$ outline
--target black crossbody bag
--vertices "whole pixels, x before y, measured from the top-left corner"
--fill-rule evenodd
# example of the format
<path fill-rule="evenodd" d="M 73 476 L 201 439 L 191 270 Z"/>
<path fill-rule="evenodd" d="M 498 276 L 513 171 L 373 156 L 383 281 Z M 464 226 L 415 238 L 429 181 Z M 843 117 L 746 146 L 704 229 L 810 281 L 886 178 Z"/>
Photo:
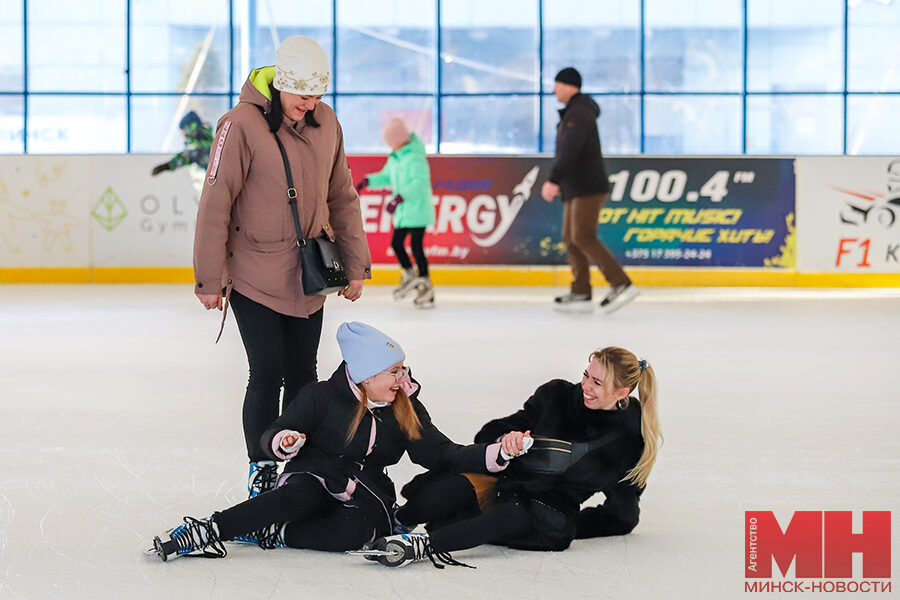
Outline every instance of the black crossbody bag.
<path fill-rule="evenodd" d="M 273 133 L 280 150 L 284 165 L 288 187 L 287 194 L 300 249 L 301 271 L 301 283 L 305 295 L 327 295 L 348 287 L 349 282 L 345 273 L 342 259 L 334 239 L 325 232 L 319 237 L 304 238 L 301 230 L 297 205 L 297 191 L 294 186 L 291 169 L 285 148 L 277 135 Z"/>
<path fill-rule="evenodd" d="M 621 436 L 621 431 L 612 431 L 591 442 L 572 442 L 539 436 L 534 436 L 534 442 L 531 448 L 526 454 L 518 456 L 514 462 L 516 469 L 540 475 L 559 475 L 563 473 L 590 452 L 596 449 L 609 444 Z"/>

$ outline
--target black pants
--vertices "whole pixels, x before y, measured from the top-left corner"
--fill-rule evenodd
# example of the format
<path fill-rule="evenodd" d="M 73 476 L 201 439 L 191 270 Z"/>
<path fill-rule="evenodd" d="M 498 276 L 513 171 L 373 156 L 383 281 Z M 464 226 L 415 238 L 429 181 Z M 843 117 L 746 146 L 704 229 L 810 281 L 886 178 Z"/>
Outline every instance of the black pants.
<path fill-rule="evenodd" d="M 230 540 L 237 536 L 248 534 L 274 523 L 287 523 L 285 530 L 285 541 L 288 547 L 338 552 L 357 549 L 373 538 L 375 528 L 371 521 L 358 509 L 346 506 L 326 492 L 321 483 L 310 475 L 297 474 L 291 476 L 284 485 L 222 511 L 214 513 L 213 518 L 217 525 L 222 540 Z"/>
<path fill-rule="evenodd" d="M 533 520 L 530 510 L 517 500 L 511 500 L 499 504 L 477 516 L 449 524 L 434 530 L 429 528 L 431 545 L 435 552 L 451 552 L 475 547 L 486 543 L 499 542 L 506 538 L 516 538 L 528 536 L 533 531 Z M 473 487 L 463 475 L 455 475 L 430 483 L 413 496 L 397 513 L 398 520 L 405 525 L 453 521 L 453 516 L 478 511 L 477 499 Z"/>
<path fill-rule="evenodd" d="M 317 381 L 316 362 L 324 308 L 306 318 L 293 317 L 280 314 L 232 290 L 230 300 L 246 352 L 249 365 L 249 378 L 243 405 L 243 427 L 249 459 L 253 461 L 268 459 L 259 444 L 261 435 L 280 414 L 279 407 L 279 391 L 284 386 L 283 405 L 282 410 L 287 407 L 304 385 Z"/>
<path fill-rule="evenodd" d="M 425 278 L 428 274 L 428 264 L 423 247 L 423 242 L 425 231 L 424 227 L 417 228 L 395 228 L 393 232 L 391 245 L 402 268 L 407 269 L 411 268 L 412 264 L 406 251 L 404 245 L 407 234 L 410 236 L 410 242 L 412 253 L 418 268 L 419 275 Z"/>

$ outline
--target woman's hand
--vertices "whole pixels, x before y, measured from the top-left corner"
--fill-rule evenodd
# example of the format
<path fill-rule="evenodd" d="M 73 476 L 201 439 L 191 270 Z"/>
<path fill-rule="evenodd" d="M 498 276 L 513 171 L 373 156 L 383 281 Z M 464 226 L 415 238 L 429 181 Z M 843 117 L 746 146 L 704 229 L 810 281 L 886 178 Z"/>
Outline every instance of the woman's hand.
<path fill-rule="evenodd" d="M 222 294 L 210 294 L 194 293 L 207 310 L 214 309 L 223 310 Z"/>
<path fill-rule="evenodd" d="M 276 434 L 272 441 L 273 451 L 277 457 L 286 460 L 294 457 L 306 441 L 306 435 L 293 430 L 283 430 Z"/>
<path fill-rule="evenodd" d="M 338 292 L 338 295 L 346 298 L 347 300 L 354 301 L 361 297 L 364 283 L 364 280 L 351 280 L 347 286 L 342 290 Z"/>
<path fill-rule="evenodd" d="M 501 439 L 501 451 L 511 458 L 517 456 L 523 451 L 524 447 L 523 439 L 526 437 L 530 437 L 530 430 L 523 432 L 515 431 L 505 434 Z"/>

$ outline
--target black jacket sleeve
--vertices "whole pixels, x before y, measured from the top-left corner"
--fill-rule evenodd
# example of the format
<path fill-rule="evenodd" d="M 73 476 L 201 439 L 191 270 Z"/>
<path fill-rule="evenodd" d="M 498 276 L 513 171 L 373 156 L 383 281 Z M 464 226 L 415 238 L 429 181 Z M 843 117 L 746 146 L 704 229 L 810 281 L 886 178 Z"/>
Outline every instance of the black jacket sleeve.
<path fill-rule="evenodd" d="M 557 393 L 562 380 L 554 380 L 540 386 L 524 404 L 520 410 L 506 417 L 493 420 L 484 425 L 475 437 L 475 443 L 492 443 L 498 441 L 502 436 L 511 431 L 519 431 L 524 432 L 535 428 L 544 410 L 545 403 Z"/>
<path fill-rule="evenodd" d="M 281 460 L 274 453 L 271 447 L 273 439 L 277 433 L 285 429 L 295 430 L 308 436 L 316 427 L 322 419 L 319 399 L 322 395 L 327 382 L 322 382 L 302 388 L 295 399 L 289 405 L 283 414 L 275 420 L 271 426 L 263 433 L 260 439 L 262 450 L 273 460 Z"/>
<path fill-rule="evenodd" d="M 411 441 L 407 449 L 410 459 L 415 463 L 428 469 L 454 469 L 460 472 L 486 472 L 485 456 L 486 450 L 486 444 L 477 444 L 462 446 L 453 442 L 434 426 L 424 406 L 416 398 L 411 400 L 422 427 L 420 431 L 421 439 Z"/>
<path fill-rule="evenodd" d="M 564 112 L 558 130 L 555 157 L 548 179 L 552 183 L 560 184 L 574 168 L 582 153 L 588 136 L 592 129 L 591 123 L 594 119 L 583 106 L 572 106 Z"/>
<path fill-rule="evenodd" d="M 607 498 L 603 503 L 595 507 L 580 509 L 576 522 L 576 538 L 581 539 L 604 536 L 621 535 L 630 533 L 638 523 L 640 514 L 639 499 L 642 489 L 633 484 L 618 482 L 614 487 L 603 491 Z"/>

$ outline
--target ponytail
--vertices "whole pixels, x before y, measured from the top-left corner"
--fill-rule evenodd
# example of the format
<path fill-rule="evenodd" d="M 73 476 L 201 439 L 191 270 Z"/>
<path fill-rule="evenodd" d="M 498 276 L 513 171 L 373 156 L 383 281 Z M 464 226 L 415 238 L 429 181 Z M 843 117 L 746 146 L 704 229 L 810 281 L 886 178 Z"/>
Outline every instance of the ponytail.
<path fill-rule="evenodd" d="M 589 360 L 598 360 L 605 368 L 607 381 L 603 384 L 611 388 L 626 388 L 631 391 L 637 389 L 641 408 L 641 433 L 644 443 L 642 455 L 636 464 L 629 470 L 621 481 L 633 483 L 643 488 L 646 484 L 650 472 L 655 462 L 658 451 L 664 441 L 660 426 L 657 408 L 657 384 L 654 369 L 644 360 L 638 360 L 634 354 L 622 348 L 608 347 L 591 353 Z"/>

